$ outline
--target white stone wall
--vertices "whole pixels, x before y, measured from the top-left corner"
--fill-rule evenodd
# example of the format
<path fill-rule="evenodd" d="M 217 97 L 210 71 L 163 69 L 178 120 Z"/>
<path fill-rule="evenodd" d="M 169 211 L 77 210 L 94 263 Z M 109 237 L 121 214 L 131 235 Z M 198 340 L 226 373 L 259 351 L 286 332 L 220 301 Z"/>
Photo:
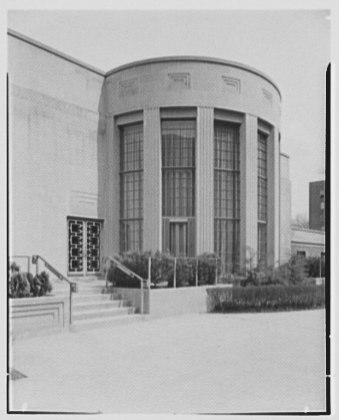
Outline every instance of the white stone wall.
<path fill-rule="evenodd" d="M 63 274 L 67 273 L 67 216 L 80 216 L 98 218 L 105 218 L 103 201 L 105 192 L 105 121 L 99 114 L 103 77 L 34 46 L 9 36 L 8 62 L 9 82 L 9 161 L 10 255 L 24 255 L 41 254 Z"/>
<path fill-rule="evenodd" d="M 119 251 L 119 132 L 116 119 L 124 115 L 140 114 L 144 124 L 144 248 L 154 250 L 161 249 L 161 151 L 160 116 L 163 108 L 193 107 L 197 116 L 196 204 L 197 238 L 197 253 L 213 251 L 213 122 L 217 112 L 240 122 L 241 158 L 241 261 L 245 259 L 246 247 L 257 248 L 257 137 L 258 121 L 264 121 L 270 128 L 269 168 L 270 194 L 269 263 L 275 263 L 288 239 L 286 235 L 279 240 L 279 219 L 281 232 L 288 222 L 287 204 L 284 213 L 279 205 L 279 188 L 287 197 L 284 203 L 288 203 L 288 182 L 281 175 L 279 184 L 279 161 L 278 138 L 280 122 L 280 96 L 275 86 L 267 79 L 249 69 L 205 60 L 176 60 L 127 66 L 121 70 L 111 72 L 107 77 L 99 71 L 89 68 L 25 40 L 9 35 L 9 120 L 10 192 L 10 255 L 41 254 L 63 273 L 67 273 L 67 216 L 103 219 L 104 225 L 102 254 L 106 256 Z"/>

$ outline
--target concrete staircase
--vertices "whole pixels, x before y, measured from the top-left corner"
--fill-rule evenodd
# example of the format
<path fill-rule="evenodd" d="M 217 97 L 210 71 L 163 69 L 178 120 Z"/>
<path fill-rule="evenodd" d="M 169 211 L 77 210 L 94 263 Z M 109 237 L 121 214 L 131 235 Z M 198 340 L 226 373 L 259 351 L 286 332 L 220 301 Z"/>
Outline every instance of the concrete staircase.
<path fill-rule="evenodd" d="M 131 306 L 128 302 L 122 299 L 121 296 L 113 292 L 104 293 L 105 281 L 101 279 L 87 277 L 85 278 L 75 278 L 70 279 L 78 284 L 78 291 L 72 294 L 72 324 L 69 329 L 72 331 L 80 331 L 89 329 L 93 329 L 105 327 L 114 327 L 114 326 L 142 320 L 143 316 L 139 314 L 135 314 L 135 308 Z M 54 294 L 59 295 L 69 295 L 69 289 L 64 287 L 62 289 L 58 286 L 54 288 Z"/>

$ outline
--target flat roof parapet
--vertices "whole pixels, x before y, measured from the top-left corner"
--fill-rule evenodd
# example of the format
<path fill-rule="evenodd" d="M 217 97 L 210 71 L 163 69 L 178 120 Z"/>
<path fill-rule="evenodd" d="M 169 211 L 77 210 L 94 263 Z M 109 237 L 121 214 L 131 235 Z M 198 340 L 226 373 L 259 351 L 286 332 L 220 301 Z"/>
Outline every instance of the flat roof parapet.
<path fill-rule="evenodd" d="M 254 74 L 264 79 L 270 83 L 277 91 L 281 100 L 281 93 L 277 85 L 269 76 L 262 72 L 254 68 L 244 64 L 237 62 L 214 57 L 198 56 L 182 55 L 184 56 L 170 56 L 158 57 L 141 60 L 136 61 L 122 65 L 111 70 L 106 73 L 106 77 L 124 70 L 135 67 L 152 64 L 171 62 L 197 62 L 215 64 L 219 64 L 244 70 Z"/>
<path fill-rule="evenodd" d="M 29 37 L 11 29 L 7 29 L 7 34 L 22 41 L 34 46 L 86 69 L 104 77 L 107 77 L 124 70 L 135 67 L 152 64 L 171 62 L 198 62 L 203 63 L 218 64 L 236 68 L 252 73 L 268 81 L 276 90 L 281 98 L 281 93 L 276 83 L 266 74 L 254 68 L 244 64 L 233 61 L 213 57 L 182 55 L 184 56 L 172 56 L 158 57 L 140 60 L 125 64 L 112 69 L 106 72 L 94 67 L 75 58 L 59 51 Z"/>

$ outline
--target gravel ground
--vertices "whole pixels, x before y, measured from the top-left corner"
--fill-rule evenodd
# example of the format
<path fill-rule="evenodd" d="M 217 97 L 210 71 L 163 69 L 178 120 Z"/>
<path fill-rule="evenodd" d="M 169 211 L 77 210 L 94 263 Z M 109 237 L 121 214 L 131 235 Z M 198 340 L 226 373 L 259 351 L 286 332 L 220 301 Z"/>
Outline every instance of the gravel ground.
<path fill-rule="evenodd" d="M 325 310 L 310 310 L 291 312 L 247 314 L 200 314 L 146 321 L 108 328 L 76 333 L 67 333 L 15 341 L 11 346 L 10 366 L 28 377 L 10 382 L 10 410 L 19 411 L 88 412 L 117 413 L 211 413 L 288 412 L 325 411 Z"/>

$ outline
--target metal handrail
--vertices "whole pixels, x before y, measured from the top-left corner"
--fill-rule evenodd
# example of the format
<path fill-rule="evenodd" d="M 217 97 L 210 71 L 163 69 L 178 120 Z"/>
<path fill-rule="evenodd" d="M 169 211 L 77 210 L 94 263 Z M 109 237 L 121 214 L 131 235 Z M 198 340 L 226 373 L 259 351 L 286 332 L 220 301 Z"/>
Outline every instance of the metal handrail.
<path fill-rule="evenodd" d="M 177 261 L 180 260 L 190 260 L 195 262 L 196 271 L 195 276 L 195 286 L 198 287 L 198 267 L 200 259 L 199 256 L 194 257 L 190 257 L 184 256 L 175 257 L 171 255 L 167 255 L 166 258 L 169 260 L 173 261 L 174 266 L 173 275 L 173 284 L 175 289 L 176 287 L 176 275 Z M 215 285 L 219 284 L 218 283 L 218 262 L 221 262 L 221 258 L 217 256 L 212 256 L 214 257 L 204 257 L 203 259 L 215 261 Z"/>
<path fill-rule="evenodd" d="M 146 281 L 147 288 L 150 288 L 150 258 L 149 261 L 149 266 L 148 270 L 149 274 L 147 280 L 143 278 L 136 273 L 131 270 L 124 265 L 117 259 L 113 257 L 109 256 L 111 257 L 106 257 L 106 259 L 105 264 L 108 261 L 112 262 L 114 265 L 124 273 L 129 276 L 138 280 L 139 280 L 141 289 L 141 308 L 140 310 L 141 314 L 144 314 L 144 284 Z M 107 289 L 108 281 L 108 269 L 106 269 L 105 272 L 105 277 L 106 287 Z"/>
<path fill-rule="evenodd" d="M 33 255 L 32 258 L 32 264 L 36 264 L 36 274 L 39 274 L 39 264 L 38 266 L 39 259 L 43 262 L 46 268 L 51 272 L 59 279 L 65 281 L 69 284 L 70 288 L 69 301 L 69 316 L 70 324 L 72 324 L 72 294 L 73 292 L 77 292 L 77 283 L 71 281 L 63 275 L 49 263 L 46 259 L 39 255 Z"/>

